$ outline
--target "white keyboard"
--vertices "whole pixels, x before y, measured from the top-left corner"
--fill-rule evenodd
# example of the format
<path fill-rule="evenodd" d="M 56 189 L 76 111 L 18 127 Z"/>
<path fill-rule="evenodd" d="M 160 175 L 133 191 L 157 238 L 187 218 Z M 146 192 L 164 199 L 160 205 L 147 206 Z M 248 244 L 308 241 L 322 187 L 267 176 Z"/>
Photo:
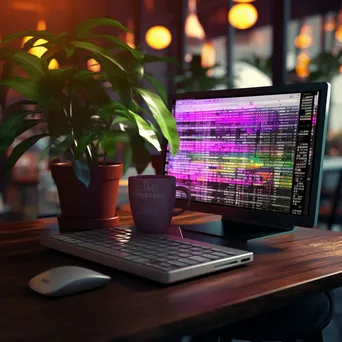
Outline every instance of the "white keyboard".
<path fill-rule="evenodd" d="M 48 237 L 42 237 L 41 243 L 48 247 L 86 259 L 156 281 L 167 284 L 183 280 L 248 263 L 253 261 L 253 253 L 246 251 L 214 245 L 170 235 L 149 234 L 143 235 L 137 235 L 130 229 L 116 227 L 107 229 L 77 232 L 77 233 L 60 234 Z"/>

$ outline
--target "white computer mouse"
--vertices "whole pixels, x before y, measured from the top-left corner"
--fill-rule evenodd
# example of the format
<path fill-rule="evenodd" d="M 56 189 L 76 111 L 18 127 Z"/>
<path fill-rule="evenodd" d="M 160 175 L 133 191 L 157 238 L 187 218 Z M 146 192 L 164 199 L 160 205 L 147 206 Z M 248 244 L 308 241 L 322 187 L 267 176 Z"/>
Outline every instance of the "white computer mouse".
<path fill-rule="evenodd" d="M 40 294 L 53 297 L 70 295 L 75 293 L 92 289 L 105 285 L 112 279 L 108 276 L 89 269 L 75 266 L 64 266 L 50 269 L 36 276 L 29 281 L 29 287 L 34 291 Z"/>

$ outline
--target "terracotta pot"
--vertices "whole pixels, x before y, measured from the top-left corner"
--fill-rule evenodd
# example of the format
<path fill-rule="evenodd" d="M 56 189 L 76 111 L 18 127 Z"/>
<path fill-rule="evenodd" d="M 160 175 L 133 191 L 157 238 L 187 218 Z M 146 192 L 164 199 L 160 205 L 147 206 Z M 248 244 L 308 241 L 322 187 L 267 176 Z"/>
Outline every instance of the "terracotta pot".
<path fill-rule="evenodd" d="M 119 218 L 116 214 L 116 206 L 118 193 L 119 181 L 122 175 L 123 168 L 122 164 L 113 164 L 94 166 L 90 167 L 90 184 L 88 188 L 76 178 L 70 162 L 65 163 L 51 163 L 51 170 L 52 176 L 56 184 L 58 192 L 61 210 L 61 214 L 58 219 L 59 225 L 61 231 L 69 231 L 86 230 L 107 228 L 115 226 L 119 224 Z"/>

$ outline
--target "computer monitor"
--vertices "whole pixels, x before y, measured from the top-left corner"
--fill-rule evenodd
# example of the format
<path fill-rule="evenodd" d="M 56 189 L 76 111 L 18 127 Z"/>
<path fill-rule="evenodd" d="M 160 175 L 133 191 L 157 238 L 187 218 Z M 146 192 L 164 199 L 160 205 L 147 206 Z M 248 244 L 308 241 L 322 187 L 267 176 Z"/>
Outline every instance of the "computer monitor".
<path fill-rule="evenodd" d="M 192 194 L 191 210 L 222 215 L 222 220 L 214 223 L 182 227 L 186 229 L 216 235 L 244 235 L 248 239 L 290 230 L 297 226 L 313 227 L 317 222 L 317 218 L 329 102 L 330 86 L 327 82 L 309 84 L 214 91 L 195 93 L 185 93 L 173 95 L 170 102 L 180 138 L 180 146 L 177 154 L 172 156 L 166 143 L 164 150 L 164 174 L 175 176 L 178 184 L 188 187 Z M 182 193 L 177 193 L 176 205 L 183 206 Z"/>

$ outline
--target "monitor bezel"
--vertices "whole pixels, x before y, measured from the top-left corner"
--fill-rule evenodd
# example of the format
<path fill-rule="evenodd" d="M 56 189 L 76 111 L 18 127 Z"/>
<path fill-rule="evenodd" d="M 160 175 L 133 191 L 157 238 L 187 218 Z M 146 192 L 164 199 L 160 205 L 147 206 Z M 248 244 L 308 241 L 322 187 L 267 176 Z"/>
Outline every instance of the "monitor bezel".
<path fill-rule="evenodd" d="M 263 224 L 279 226 L 295 226 L 312 227 L 317 224 L 319 202 L 325 146 L 331 86 L 328 82 L 321 82 L 317 83 L 287 85 L 264 87 L 234 89 L 199 92 L 189 92 L 172 94 L 169 98 L 169 107 L 171 111 L 176 100 L 185 99 L 195 99 L 250 96 L 283 94 L 310 91 L 319 91 L 320 93 L 318 105 L 316 131 L 316 137 L 313 152 L 313 167 L 308 215 L 294 215 L 261 210 L 233 207 L 201 202 L 192 202 L 190 210 L 220 215 L 225 219 L 232 221 Z M 165 174 L 165 166 L 167 142 L 164 138 L 163 144 L 162 155 L 163 160 L 162 167 L 162 173 Z M 176 199 L 176 206 L 181 207 L 185 206 L 185 200 L 181 199 Z"/>

